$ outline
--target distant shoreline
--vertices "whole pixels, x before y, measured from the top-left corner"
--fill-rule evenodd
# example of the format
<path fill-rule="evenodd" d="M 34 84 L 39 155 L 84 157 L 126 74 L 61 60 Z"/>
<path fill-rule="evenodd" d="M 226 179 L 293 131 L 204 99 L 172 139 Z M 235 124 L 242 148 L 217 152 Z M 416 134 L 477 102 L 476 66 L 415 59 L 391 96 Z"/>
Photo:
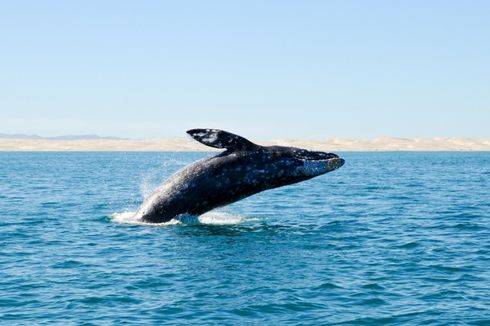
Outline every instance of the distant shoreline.
<path fill-rule="evenodd" d="M 490 151 L 490 139 L 449 138 L 413 139 L 386 137 L 382 138 L 364 140 L 354 139 L 301 140 L 280 140 L 256 141 L 256 143 L 264 145 L 274 145 L 291 146 L 324 151 Z M 18 152 L 33 151 L 148 151 L 214 151 L 214 149 L 187 138 L 162 139 L 146 140 L 116 139 L 85 139 L 69 140 L 47 139 L 11 139 L 0 139 L 0 151 L 14 151 Z"/>

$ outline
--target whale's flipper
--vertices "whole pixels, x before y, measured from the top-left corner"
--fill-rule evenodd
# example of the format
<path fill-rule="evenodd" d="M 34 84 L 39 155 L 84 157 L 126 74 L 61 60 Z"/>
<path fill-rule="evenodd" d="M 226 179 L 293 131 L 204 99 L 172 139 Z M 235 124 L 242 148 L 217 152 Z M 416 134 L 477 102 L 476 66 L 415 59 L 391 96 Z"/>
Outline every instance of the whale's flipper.
<path fill-rule="evenodd" d="M 244 151 L 256 149 L 261 146 L 257 145 L 242 137 L 222 130 L 214 129 L 191 129 L 186 132 L 194 139 L 200 142 L 205 145 L 216 148 L 225 148 L 229 151 Z"/>

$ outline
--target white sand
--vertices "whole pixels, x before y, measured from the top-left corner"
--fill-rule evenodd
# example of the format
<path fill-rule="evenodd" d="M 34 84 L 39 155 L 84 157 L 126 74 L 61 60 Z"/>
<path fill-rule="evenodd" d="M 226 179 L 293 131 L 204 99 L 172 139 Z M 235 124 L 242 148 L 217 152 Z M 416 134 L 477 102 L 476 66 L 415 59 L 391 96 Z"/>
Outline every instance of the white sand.
<path fill-rule="evenodd" d="M 443 138 L 425 139 L 419 139 L 391 138 L 387 137 L 367 140 L 346 139 L 308 140 L 289 140 L 255 141 L 259 144 L 293 146 L 314 150 L 331 151 L 490 151 L 490 139 Z M 187 138 L 178 138 L 174 139 L 142 140 L 114 140 L 110 139 L 84 140 L 56 140 L 34 139 L 0 139 L 0 151 L 210 151 L 214 149 Z"/>

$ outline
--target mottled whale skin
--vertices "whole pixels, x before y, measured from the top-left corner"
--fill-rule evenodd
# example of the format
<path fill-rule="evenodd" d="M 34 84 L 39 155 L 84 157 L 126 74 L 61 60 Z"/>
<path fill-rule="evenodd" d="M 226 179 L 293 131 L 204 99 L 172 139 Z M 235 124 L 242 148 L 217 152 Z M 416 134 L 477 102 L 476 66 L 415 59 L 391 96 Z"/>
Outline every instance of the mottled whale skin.
<path fill-rule="evenodd" d="M 333 153 L 317 152 L 293 147 L 273 146 L 261 146 L 253 143 L 244 138 L 225 131 L 214 129 L 193 129 L 186 132 L 194 139 L 208 146 L 227 150 L 215 156 L 197 161 L 182 169 L 172 176 L 149 197 L 141 206 L 136 214 L 137 218 L 150 223 L 163 223 L 184 214 L 200 215 L 215 208 L 229 204 L 262 191 L 296 183 L 321 175 L 339 168 L 344 164 L 344 160 Z"/>

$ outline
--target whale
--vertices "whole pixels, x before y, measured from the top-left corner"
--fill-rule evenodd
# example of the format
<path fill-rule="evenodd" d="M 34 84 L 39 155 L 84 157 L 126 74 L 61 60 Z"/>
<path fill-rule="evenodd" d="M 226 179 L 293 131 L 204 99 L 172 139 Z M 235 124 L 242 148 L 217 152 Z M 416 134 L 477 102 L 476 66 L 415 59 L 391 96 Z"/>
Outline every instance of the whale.
<path fill-rule="evenodd" d="M 187 215 L 198 216 L 209 211 L 235 202 L 260 192 L 304 181 L 338 169 L 344 165 L 345 160 L 333 153 L 314 151 L 299 148 L 282 146 L 261 146 L 233 133 L 217 129 L 191 129 L 186 132 L 195 140 L 207 146 L 224 150 L 217 155 L 199 160 L 185 167 L 173 175 L 154 191 L 142 204 L 136 213 L 136 218 L 144 222 L 153 223 L 163 223 Z"/>

